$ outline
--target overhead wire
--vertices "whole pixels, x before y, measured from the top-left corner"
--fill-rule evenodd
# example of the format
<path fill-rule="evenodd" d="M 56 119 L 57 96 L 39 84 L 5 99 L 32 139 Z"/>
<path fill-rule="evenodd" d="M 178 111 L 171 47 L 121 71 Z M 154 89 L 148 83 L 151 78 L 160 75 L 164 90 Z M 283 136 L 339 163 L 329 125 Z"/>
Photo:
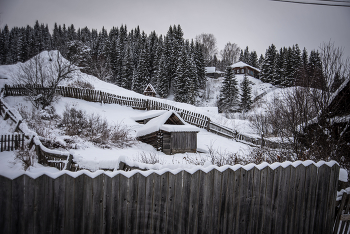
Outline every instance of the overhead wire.
<path fill-rule="evenodd" d="M 312 2 L 295 1 L 289 0 L 270 0 L 273 1 L 279 2 L 292 3 L 298 4 L 315 5 L 326 6 L 343 7 L 350 7 L 350 1 L 338 1 L 324 0 L 320 0 L 318 1 L 331 2 L 335 3 L 338 2 L 345 3 L 349 3 L 349 5 L 339 4 L 322 3 Z"/>

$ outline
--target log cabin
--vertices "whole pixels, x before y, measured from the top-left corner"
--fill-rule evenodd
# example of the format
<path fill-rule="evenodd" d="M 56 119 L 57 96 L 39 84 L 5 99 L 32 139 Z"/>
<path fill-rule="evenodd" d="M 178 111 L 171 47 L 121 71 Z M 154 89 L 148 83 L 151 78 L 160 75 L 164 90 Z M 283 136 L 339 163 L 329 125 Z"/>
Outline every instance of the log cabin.
<path fill-rule="evenodd" d="M 171 111 L 166 111 L 166 112 L 155 118 L 148 120 L 146 124 L 142 127 L 141 127 L 137 133 L 137 140 L 151 145 L 158 150 L 168 155 L 179 153 L 187 153 L 185 152 L 193 153 L 197 153 L 197 134 L 200 130 L 198 128 L 187 123 L 175 112 Z"/>

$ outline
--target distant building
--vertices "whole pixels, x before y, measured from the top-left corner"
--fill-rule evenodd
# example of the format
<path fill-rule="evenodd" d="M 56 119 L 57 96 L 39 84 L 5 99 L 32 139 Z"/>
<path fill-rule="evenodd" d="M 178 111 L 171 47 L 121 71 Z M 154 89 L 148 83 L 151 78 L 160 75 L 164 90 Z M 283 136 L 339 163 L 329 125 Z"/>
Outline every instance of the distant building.
<path fill-rule="evenodd" d="M 243 62 L 240 61 L 230 66 L 235 73 L 236 74 L 246 74 L 253 77 L 258 78 L 260 73 L 260 70 Z"/>
<path fill-rule="evenodd" d="M 179 153 L 183 153 L 188 152 L 197 153 L 197 134 L 200 130 L 196 127 L 186 123 L 176 112 L 170 111 L 165 111 L 162 115 L 161 112 L 152 112 L 148 115 L 144 115 L 140 118 L 134 118 L 138 123 L 146 122 L 146 124 L 138 130 L 137 135 L 137 140 L 138 140 L 151 145 L 159 151 L 169 155 Z M 158 117 L 151 118 L 156 115 Z"/>
<path fill-rule="evenodd" d="M 157 97 L 155 96 L 157 95 L 155 90 L 153 86 L 149 83 L 145 89 L 143 93 L 145 96 Z"/>
<path fill-rule="evenodd" d="M 216 67 L 205 67 L 205 72 L 207 77 L 213 78 L 217 79 L 215 78 L 222 77 L 224 74 L 224 72 L 222 72 L 216 69 Z"/>

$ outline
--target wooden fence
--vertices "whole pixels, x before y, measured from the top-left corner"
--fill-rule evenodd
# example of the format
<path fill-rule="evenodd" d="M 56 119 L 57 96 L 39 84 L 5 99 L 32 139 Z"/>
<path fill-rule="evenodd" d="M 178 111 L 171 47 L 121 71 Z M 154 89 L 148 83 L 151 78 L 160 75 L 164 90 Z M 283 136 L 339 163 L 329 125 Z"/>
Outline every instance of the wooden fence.
<path fill-rule="evenodd" d="M 254 145 L 263 145 L 272 149 L 289 147 L 289 144 L 282 144 L 264 139 L 264 140 L 243 135 L 234 130 L 211 121 L 210 118 L 204 115 L 182 109 L 160 102 L 150 99 L 145 99 L 125 97 L 96 90 L 59 86 L 56 91 L 59 94 L 64 97 L 68 97 L 80 99 L 93 102 L 101 102 L 111 104 L 116 104 L 128 106 L 138 109 L 151 110 L 172 110 L 180 114 L 181 117 L 188 123 L 207 130 L 215 134 L 232 139 L 233 138 L 237 140 L 248 142 Z M 33 87 L 29 87 L 22 85 L 17 85 L 11 86 L 5 85 L 4 92 L 4 96 L 18 96 L 27 95 L 29 91 L 33 89 Z M 44 92 L 46 88 L 39 86 L 35 86 L 37 93 Z"/>
<path fill-rule="evenodd" d="M 1 135 L 0 142 L 0 152 L 7 151 L 12 151 L 21 148 L 23 149 L 24 145 L 24 134 L 14 134 L 10 135 Z"/>
<path fill-rule="evenodd" d="M 268 166 L 260 170 L 255 167 L 249 170 L 242 168 L 235 170 L 229 168 L 221 172 L 215 169 L 208 172 L 198 170 L 192 174 L 186 171 L 182 171 L 175 174 L 168 172 L 162 174 L 152 173 L 145 176 L 140 171 L 128 178 L 119 172 L 111 177 L 105 174 L 101 174 L 93 178 L 83 174 L 74 178 L 66 174 L 54 179 L 46 175 L 34 179 L 24 174 L 12 180 L 0 175 L 0 233 L 251 233 L 255 234 L 262 233 L 305 233 L 330 234 L 333 229 L 336 199 L 336 191 L 339 169 L 337 164 L 331 167 L 325 164 L 319 167 L 312 165 L 289 166 L 272 169 Z"/>

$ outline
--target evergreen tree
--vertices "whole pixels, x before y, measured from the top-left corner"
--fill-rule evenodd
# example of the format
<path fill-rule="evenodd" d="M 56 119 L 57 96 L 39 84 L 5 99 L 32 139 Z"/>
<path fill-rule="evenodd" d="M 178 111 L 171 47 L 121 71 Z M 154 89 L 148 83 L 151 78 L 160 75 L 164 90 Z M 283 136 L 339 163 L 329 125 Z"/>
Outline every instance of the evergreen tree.
<path fill-rule="evenodd" d="M 206 85 L 206 81 L 205 70 L 205 64 L 203 52 L 203 49 L 199 42 L 196 42 L 195 44 L 194 55 L 194 59 L 196 67 L 197 72 L 198 86 L 199 89 L 205 89 Z"/>
<path fill-rule="evenodd" d="M 277 75 L 276 70 L 276 62 L 277 52 L 276 48 L 274 44 L 273 44 L 266 50 L 265 57 L 264 62 L 263 62 L 261 70 L 260 78 L 263 82 L 267 83 L 271 83 L 272 81 L 276 79 Z"/>
<path fill-rule="evenodd" d="M 162 54 L 158 65 L 157 74 L 156 76 L 157 80 L 157 84 L 155 88 L 156 88 L 158 95 L 162 98 L 166 98 L 169 94 L 169 88 L 170 90 L 169 84 L 169 80 L 167 70 L 167 63 L 166 58 L 164 54 Z"/>
<path fill-rule="evenodd" d="M 143 93 L 144 90 L 149 82 L 150 76 L 149 78 L 149 73 L 146 64 L 146 59 L 145 61 L 146 56 L 146 52 L 144 48 L 141 52 L 138 63 L 137 69 L 135 70 L 133 75 L 132 90 L 138 93 Z"/>
<path fill-rule="evenodd" d="M 220 94 L 218 102 L 218 107 L 220 112 L 232 112 L 237 109 L 238 99 L 237 101 L 238 94 L 237 81 L 235 77 L 235 74 L 232 69 L 233 68 L 227 67 L 225 71 L 225 74 L 223 84 L 220 91 Z"/>
<path fill-rule="evenodd" d="M 129 47 L 126 51 L 125 55 L 123 58 L 122 63 L 121 82 L 121 87 L 125 88 L 130 90 L 132 85 L 132 79 L 133 71 L 131 55 L 131 50 Z"/>
<path fill-rule="evenodd" d="M 244 58 L 243 62 L 249 65 L 251 65 L 250 58 L 250 54 L 248 46 L 247 46 L 244 51 L 243 56 L 243 60 Z"/>
<path fill-rule="evenodd" d="M 243 50 L 241 50 L 239 58 L 239 61 L 244 62 L 245 62 L 245 58 L 244 55 Z"/>
<path fill-rule="evenodd" d="M 262 69 L 262 66 L 264 62 L 264 56 L 261 54 L 258 61 L 258 68 L 261 69 Z"/>
<path fill-rule="evenodd" d="M 250 64 L 250 65 L 256 68 L 259 68 L 258 57 L 256 51 L 252 51 L 250 54 L 250 60 L 249 58 Z"/>
<path fill-rule="evenodd" d="M 251 90 L 252 90 L 250 81 L 249 80 L 247 74 L 245 74 L 244 77 L 243 82 L 242 80 L 240 87 L 241 85 L 241 94 L 240 107 L 243 112 L 248 112 L 246 111 L 250 110 L 252 102 L 251 97 Z"/>

